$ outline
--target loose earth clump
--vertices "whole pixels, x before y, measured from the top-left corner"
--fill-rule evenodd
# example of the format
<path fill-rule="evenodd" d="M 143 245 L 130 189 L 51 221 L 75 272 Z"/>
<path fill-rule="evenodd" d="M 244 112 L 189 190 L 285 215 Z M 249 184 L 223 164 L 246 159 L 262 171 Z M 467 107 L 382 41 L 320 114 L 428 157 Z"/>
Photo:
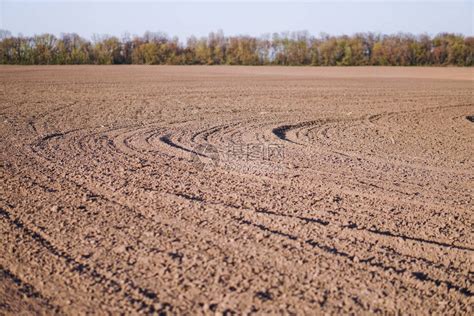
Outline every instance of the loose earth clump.
<path fill-rule="evenodd" d="M 217 313 L 300 314 L 347 313 L 472 314 L 474 253 L 473 162 L 472 122 L 472 70 L 461 68 L 302 68 L 266 67 L 150 67 L 45 66 L 41 67 L 1 67 L 0 120 L 1 124 L 0 273 L 0 313 L 68 314 L 87 313 L 126 313 L 213 314 Z"/>

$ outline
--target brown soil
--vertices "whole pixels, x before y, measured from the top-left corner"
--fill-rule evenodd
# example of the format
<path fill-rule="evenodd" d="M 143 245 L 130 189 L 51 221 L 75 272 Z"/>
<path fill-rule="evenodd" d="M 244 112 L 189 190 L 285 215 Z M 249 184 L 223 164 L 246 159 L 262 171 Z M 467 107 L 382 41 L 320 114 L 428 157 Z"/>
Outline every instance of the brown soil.
<path fill-rule="evenodd" d="M 62 67 L 1 67 L 0 123 L 1 129 L 0 254 L 0 313 L 72 314 L 101 312 L 195 314 L 233 313 L 282 314 L 346 313 L 473 314 L 474 272 L 474 220 L 473 69 L 443 68 L 327 68 L 227 67 L 66 66 Z"/>

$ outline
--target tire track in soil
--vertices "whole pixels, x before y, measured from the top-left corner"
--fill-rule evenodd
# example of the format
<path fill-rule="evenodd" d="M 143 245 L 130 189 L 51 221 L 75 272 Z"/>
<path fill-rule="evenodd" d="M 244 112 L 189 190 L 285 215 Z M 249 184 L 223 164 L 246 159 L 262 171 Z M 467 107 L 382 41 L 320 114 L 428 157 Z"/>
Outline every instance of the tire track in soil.
<path fill-rule="evenodd" d="M 423 241 L 429 243 L 435 244 L 442 245 L 446 247 L 449 247 L 461 249 L 466 249 L 473 250 L 470 248 L 464 248 L 461 246 L 452 245 L 445 243 L 434 241 L 427 241 L 423 239 L 414 237 L 403 236 L 404 239 L 414 240 Z M 377 233 L 377 232 L 382 235 L 390 235 L 394 236 L 393 233 L 386 231 L 372 231 L 373 233 Z M 181 146 L 177 145 L 175 146 L 171 146 L 180 149 Z M 184 150 L 187 151 L 189 150 Z"/>
<path fill-rule="evenodd" d="M 2 219 L 24 235 L 40 245 L 53 255 L 66 263 L 70 267 L 71 271 L 75 272 L 80 275 L 92 279 L 96 284 L 101 284 L 104 288 L 113 293 L 120 293 L 126 301 L 137 307 L 139 312 L 154 313 L 162 314 L 173 308 L 169 303 L 160 303 L 157 299 L 157 294 L 150 290 L 139 287 L 130 281 L 124 281 L 129 289 L 124 289 L 120 282 L 107 277 L 96 270 L 87 263 L 82 263 L 75 259 L 66 252 L 57 247 L 39 233 L 29 228 L 19 219 L 12 216 L 9 212 L 0 207 L 0 215 Z M 163 305 L 162 309 L 155 309 L 155 306 L 147 303 L 143 298 L 151 300 L 156 304 Z M 143 297 L 141 298 L 137 297 L 137 294 Z"/>
<path fill-rule="evenodd" d="M 182 197 L 186 199 L 190 199 L 190 197 L 183 194 L 179 197 Z M 196 201 L 200 201 L 202 200 L 193 197 L 192 199 L 191 197 L 191 200 Z M 452 283 L 447 282 L 445 283 L 451 285 L 452 288 L 456 288 L 456 286 L 451 284 Z M 380 266 L 380 264 L 376 264 L 373 266 Z M 462 288 L 461 288 L 462 290 L 464 289 Z M 422 274 L 425 275 L 427 274 Z M 421 271 L 420 273 L 422 273 Z"/>
<path fill-rule="evenodd" d="M 440 247 L 446 247 L 449 249 L 455 249 L 474 253 L 474 249 L 467 247 L 453 247 L 452 245 L 416 238 L 412 238 L 405 236 L 399 236 L 390 232 L 384 231 L 380 231 L 359 227 L 354 224 L 346 226 L 343 225 L 339 226 L 324 220 L 319 219 L 279 214 L 269 211 L 263 210 L 253 210 L 247 209 L 246 212 L 251 214 L 254 213 L 272 216 L 296 219 L 304 222 L 321 226 L 325 228 L 341 230 L 346 229 L 354 230 L 356 232 L 369 233 L 379 235 L 386 237 L 431 244 Z M 377 252 L 370 251 L 367 260 L 355 260 L 356 255 L 352 255 L 343 251 L 328 251 L 326 250 L 336 248 L 322 244 L 318 244 L 318 247 L 325 251 L 351 259 L 354 263 L 365 262 L 370 262 L 373 267 L 378 267 L 384 270 L 390 270 L 390 268 L 401 274 L 408 273 L 406 269 L 401 269 L 393 267 L 388 268 L 382 263 L 372 263 Z M 370 249 L 374 246 L 388 250 L 397 257 L 409 258 L 421 263 L 430 268 L 434 268 L 444 272 L 453 272 L 461 275 L 462 279 L 470 277 L 467 275 L 462 275 L 461 271 L 457 268 L 447 267 L 422 258 L 405 255 L 383 246 L 379 246 L 374 244 L 370 244 Z M 270 227 L 259 224 L 255 224 L 241 217 L 231 217 L 236 221 L 245 225 L 250 225 L 258 228 L 264 231 L 276 234 L 297 241 L 299 238 L 288 233 L 284 233 Z M 411 272 L 411 276 L 418 275 L 425 275 L 430 280 L 438 285 L 443 283 L 450 289 L 454 289 L 460 293 L 467 296 L 472 296 L 472 291 L 465 287 L 457 285 L 449 281 L 436 280 L 428 277 L 429 274 L 424 272 Z M 199 197 L 191 196 L 184 194 L 174 194 L 197 204 L 207 204 L 211 206 L 221 205 L 218 203 L 208 202 Z M 223 205 L 227 208 L 235 209 L 237 211 L 242 211 L 243 209 L 239 207 L 228 205 Z M 360 251 L 367 245 L 356 245 L 357 248 L 362 248 L 357 251 L 360 256 Z M 396 262 L 406 261 L 402 259 L 390 258 Z M 311 244 L 316 242 L 312 239 L 309 239 L 305 241 L 311 240 Z M 468 272 L 472 276 L 474 272 Z M 339 237 L 343 240 L 347 238 Z"/>
<path fill-rule="evenodd" d="M 262 80 L 258 90 L 242 80 L 237 91 L 216 90 L 211 76 L 195 84 L 188 103 L 185 94 L 167 95 L 166 88 L 172 92 L 177 81 L 161 82 L 162 88 L 144 80 L 134 93 L 141 93 L 139 106 L 121 98 L 131 91 L 125 86 L 117 108 L 100 106 L 100 110 L 113 114 L 93 122 L 94 127 L 78 127 L 73 121 L 81 121 L 84 114 L 79 106 L 72 111 L 39 103 L 45 110 L 30 121 L 19 116 L 7 132 L 16 137 L 1 144 L 12 156 L 5 159 L 2 169 L 17 168 L 19 175 L 1 172 L 9 179 L 31 174 L 29 191 L 36 192 L 34 187 L 74 200 L 74 190 L 95 197 L 91 203 L 98 210 L 90 214 L 98 219 L 106 214 L 97 211 L 112 205 L 116 214 L 131 214 L 133 225 L 146 229 L 161 222 L 173 227 L 181 248 L 171 252 L 178 266 L 168 266 L 184 277 L 179 286 L 169 279 L 159 281 L 185 294 L 186 298 L 171 297 L 162 309 L 155 308 L 166 291 L 154 291 L 151 270 L 124 269 L 122 262 L 112 269 L 115 277 L 108 277 L 100 270 L 113 259 L 101 257 L 86 261 L 76 259 L 73 253 L 82 243 L 66 233 L 64 241 L 75 245 L 66 252 L 54 231 L 54 220 L 49 222 L 45 230 L 35 222 L 48 212 L 31 213 L 28 206 L 13 213 L 2 206 L 1 219 L 28 240 L 37 244 L 68 265 L 72 270 L 111 291 L 121 284 L 121 299 L 135 307 L 136 311 L 157 313 L 187 307 L 189 311 L 231 312 L 246 309 L 275 314 L 280 303 L 289 311 L 361 312 L 392 311 L 401 298 L 404 312 L 415 313 L 427 305 L 430 312 L 469 312 L 472 295 L 472 247 L 469 230 L 473 220 L 469 200 L 468 179 L 454 184 L 458 177 L 470 174 L 470 160 L 464 168 L 441 156 L 434 162 L 417 160 L 405 154 L 400 158 L 380 155 L 393 153 L 384 143 L 377 143 L 377 137 L 400 135 L 393 126 L 397 124 L 419 125 L 424 114 L 450 118 L 446 130 L 425 138 L 422 143 L 429 151 L 439 150 L 435 137 L 455 142 L 466 138 L 466 128 L 452 117 L 470 117 L 463 109 L 470 109 L 466 84 L 462 82 L 437 81 L 424 85 L 399 79 L 367 83 L 367 93 L 363 96 L 357 92 L 362 81 L 340 80 L 341 88 L 332 82 L 302 80 L 300 85 L 280 86 L 284 80 Z M 231 145 L 258 142 L 287 142 L 287 160 L 268 162 L 283 173 L 262 175 L 258 169 L 243 170 L 220 167 L 204 172 L 191 159 L 197 145 L 210 144 L 221 150 Z M 237 273 L 225 280 L 253 277 L 246 269 L 264 264 L 263 276 L 250 287 L 234 286 L 239 296 L 224 288 L 226 281 L 212 288 L 230 295 L 218 304 L 205 299 L 217 297 L 204 289 L 198 303 L 190 293 L 197 283 L 190 275 L 203 275 L 206 268 L 227 271 L 231 269 L 212 261 L 212 246 L 219 250 L 219 256 L 237 259 L 239 253 L 247 259 L 234 267 Z M 297 281 L 333 260 L 342 271 L 329 267 L 326 279 L 309 278 L 318 300 L 299 294 L 309 283 Z M 199 252 L 208 257 L 192 269 L 187 259 Z M 374 143 L 365 143 L 356 136 L 366 128 Z M 354 143 L 369 144 L 354 154 L 350 146 L 351 136 Z M 37 136 L 20 135 L 20 124 Z M 224 87 L 232 76 L 220 77 L 218 87 Z M 7 187 L 6 201 L 15 199 L 14 190 Z M 274 105 L 266 105 L 267 91 L 272 91 Z M 333 99 L 333 113 L 324 109 L 328 99 Z M 406 146 L 414 146 L 411 132 L 405 136 Z M 434 182 L 424 188 L 417 187 L 424 178 Z M 379 210 L 378 204 L 396 209 L 393 213 Z M 469 147 L 464 145 L 450 151 L 463 154 Z M 280 279 L 279 270 L 298 279 Z M 197 114 L 185 112 L 198 102 Z M 107 225 L 118 219 L 112 217 L 96 225 Z M 176 109 L 172 101 L 180 96 L 184 98 Z M 266 115 L 260 116 L 257 104 L 266 108 Z M 399 98 L 399 89 L 408 89 L 406 97 Z M 413 173 L 400 182 L 400 172 Z M 54 129 L 54 123 L 61 119 L 62 129 Z M 423 122 L 413 133 L 427 129 Z M 356 113 L 350 118 L 343 117 L 348 110 Z M 447 100 L 456 104 L 435 107 Z M 61 189 L 51 189 L 48 178 Z M 101 91 L 92 88 L 89 99 Z M 364 282 L 351 281 L 353 276 L 363 278 Z M 442 85 L 456 89 L 432 89 Z M 107 93 L 116 89 L 107 83 Z M 332 290 L 330 284 L 338 284 L 338 290 Z M 226 98 L 225 112 L 220 102 Z M 375 149 L 379 155 L 366 154 Z M 288 94 L 294 97 L 288 106 Z M 363 108 L 367 100 L 375 102 Z M 173 122 L 169 113 L 179 118 Z M 104 121 L 113 117 L 112 125 Z M 161 97 L 165 106 L 157 104 Z M 345 98 L 352 93 L 356 99 Z M 27 214 L 28 221 L 19 220 Z M 166 245 L 164 236 L 158 240 Z M 415 104 L 421 108 L 409 110 Z M 26 83 L 34 86 L 35 80 Z"/>
<path fill-rule="evenodd" d="M 0 282 L 8 287 L 11 292 L 15 291 L 17 296 L 19 294 L 27 298 L 39 303 L 41 309 L 46 310 L 49 314 L 54 315 L 62 315 L 64 314 L 58 306 L 51 304 L 50 299 L 45 297 L 31 285 L 20 278 L 7 268 L 0 264 Z M 13 313 L 14 309 L 18 309 L 20 308 L 25 309 L 29 306 L 10 306 L 16 302 L 7 301 L 5 302 L 0 302 L 0 309 L 6 312 Z M 9 296 L 4 299 L 10 298 Z"/>

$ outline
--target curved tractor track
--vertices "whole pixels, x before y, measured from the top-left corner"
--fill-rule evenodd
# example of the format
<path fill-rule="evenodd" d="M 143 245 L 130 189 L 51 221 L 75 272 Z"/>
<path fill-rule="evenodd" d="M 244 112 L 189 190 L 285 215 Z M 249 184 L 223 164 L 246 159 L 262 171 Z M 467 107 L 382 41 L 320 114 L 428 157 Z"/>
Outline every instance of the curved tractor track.
<path fill-rule="evenodd" d="M 233 67 L 3 67 L 1 73 L 1 160 L 0 229 L 2 237 L 0 263 L 0 313 L 37 313 L 58 314 L 108 312 L 156 314 L 266 314 L 270 313 L 473 314 L 474 285 L 474 218 L 473 71 L 469 69 L 356 69 Z"/>

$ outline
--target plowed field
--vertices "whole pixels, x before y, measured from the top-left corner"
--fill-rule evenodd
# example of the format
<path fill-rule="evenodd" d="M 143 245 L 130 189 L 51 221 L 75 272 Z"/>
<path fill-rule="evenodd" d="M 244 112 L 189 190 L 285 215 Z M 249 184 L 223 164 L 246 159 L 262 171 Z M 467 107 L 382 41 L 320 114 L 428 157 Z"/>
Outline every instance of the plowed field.
<path fill-rule="evenodd" d="M 97 313 L 240 314 L 405 313 L 414 314 L 473 314 L 474 298 L 474 96 L 474 69 L 454 68 L 356 68 L 112 66 L 0 67 L 0 162 L 0 314 L 34 313 L 57 314 Z"/>

